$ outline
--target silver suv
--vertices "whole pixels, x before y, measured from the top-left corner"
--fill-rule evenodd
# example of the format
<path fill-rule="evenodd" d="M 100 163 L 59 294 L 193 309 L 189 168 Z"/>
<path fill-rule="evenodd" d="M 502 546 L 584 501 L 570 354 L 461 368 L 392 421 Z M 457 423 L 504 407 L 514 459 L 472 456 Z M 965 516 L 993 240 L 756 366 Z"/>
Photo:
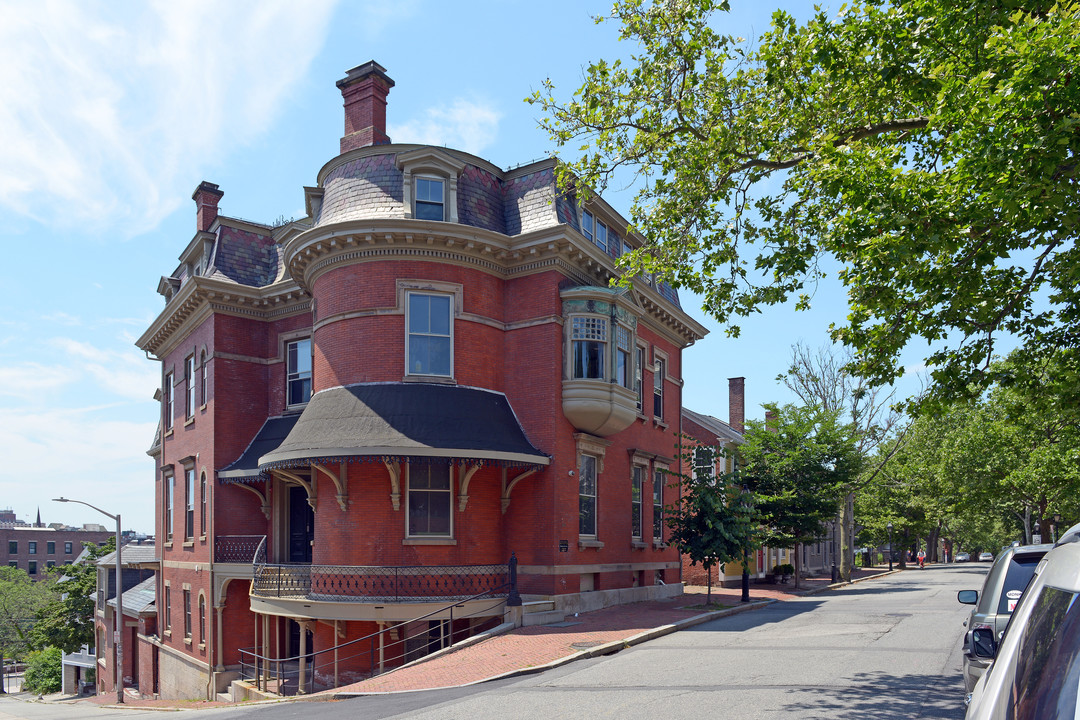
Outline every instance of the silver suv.
<path fill-rule="evenodd" d="M 1014 613 L 1009 629 L 1001 639 L 988 628 L 974 630 L 970 641 L 977 655 L 996 659 L 974 688 L 966 716 L 967 720 L 1073 720 L 1079 716 L 1077 699 L 1080 680 L 1080 537 L 1067 535 L 1045 555 Z"/>
<path fill-rule="evenodd" d="M 1054 545 L 1045 544 L 1024 546 L 1015 545 L 1002 550 L 987 575 L 981 591 L 963 590 L 958 592 L 958 602 L 975 606 L 965 624 L 967 628 L 964 636 L 963 669 L 965 692 L 970 693 L 980 676 L 984 673 L 992 658 L 978 657 L 972 652 L 971 634 L 975 629 L 990 629 L 995 638 L 1000 638 L 1016 605 L 1032 577 L 1039 562 Z"/>

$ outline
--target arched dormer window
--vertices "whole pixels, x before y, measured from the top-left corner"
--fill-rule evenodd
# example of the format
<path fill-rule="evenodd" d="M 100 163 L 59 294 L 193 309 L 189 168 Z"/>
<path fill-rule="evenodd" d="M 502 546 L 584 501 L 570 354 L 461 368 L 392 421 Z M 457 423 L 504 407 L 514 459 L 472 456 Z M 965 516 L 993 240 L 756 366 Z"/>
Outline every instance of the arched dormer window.
<path fill-rule="evenodd" d="M 457 199 L 458 180 L 465 167 L 464 163 L 447 153 L 431 147 L 423 147 L 397 155 L 396 164 L 403 173 L 403 203 L 406 218 L 437 221 L 458 222 Z"/>

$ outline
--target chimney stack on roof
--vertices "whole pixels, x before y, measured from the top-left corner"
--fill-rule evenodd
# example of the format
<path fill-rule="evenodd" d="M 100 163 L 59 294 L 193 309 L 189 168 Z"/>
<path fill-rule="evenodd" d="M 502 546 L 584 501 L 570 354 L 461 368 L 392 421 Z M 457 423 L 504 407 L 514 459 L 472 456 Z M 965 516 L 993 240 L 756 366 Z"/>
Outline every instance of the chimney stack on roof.
<path fill-rule="evenodd" d="M 745 408 L 744 389 L 745 377 L 729 378 L 729 425 L 739 433 L 744 433 L 745 429 Z"/>
<path fill-rule="evenodd" d="M 218 216 L 218 204 L 224 193 L 220 190 L 218 185 L 204 181 L 199 184 L 191 197 L 197 204 L 197 231 L 201 232 L 208 231 Z"/>
<path fill-rule="evenodd" d="M 386 133 L 386 99 L 390 90 L 396 83 L 385 74 L 385 69 L 373 60 L 348 71 L 347 76 L 336 83 L 344 98 L 345 117 L 344 134 L 340 142 L 340 152 L 344 153 L 353 149 L 374 145 L 388 144 L 392 141 Z"/>

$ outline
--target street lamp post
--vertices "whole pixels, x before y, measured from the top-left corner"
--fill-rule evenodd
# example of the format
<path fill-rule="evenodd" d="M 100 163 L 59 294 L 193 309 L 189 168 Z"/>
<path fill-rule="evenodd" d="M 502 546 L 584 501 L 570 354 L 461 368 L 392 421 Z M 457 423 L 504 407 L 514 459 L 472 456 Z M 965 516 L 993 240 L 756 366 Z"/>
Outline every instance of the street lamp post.
<path fill-rule="evenodd" d="M 1034 526 L 1034 532 L 1032 538 L 1032 544 L 1041 544 L 1042 542 L 1041 528 L 1038 520 L 1036 520 Z"/>
<path fill-rule="evenodd" d="M 123 687 L 123 611 L 122 596 L 123 592 L 122 581 L 121 536 L 121 517 L 119 513 L 114 515 L 86 502 L 61 497 L 53 500 L 57 502 L 70 502 L 84 505 L 114 520 L 116 524 L 115 546 L 116 599 L 117 603 L 116 620 L 114 624 L 114 633 L 116 652 L 116 682 L 117 704 L 124 704 Z"/>
<path fill-rule="evenodd" d="M 887 526 L 889 537 L 889 571 L 891 572 L 893 569 L 893 546 L 892 535 L 893 525 L 891 521 L 887 522 Z"/>

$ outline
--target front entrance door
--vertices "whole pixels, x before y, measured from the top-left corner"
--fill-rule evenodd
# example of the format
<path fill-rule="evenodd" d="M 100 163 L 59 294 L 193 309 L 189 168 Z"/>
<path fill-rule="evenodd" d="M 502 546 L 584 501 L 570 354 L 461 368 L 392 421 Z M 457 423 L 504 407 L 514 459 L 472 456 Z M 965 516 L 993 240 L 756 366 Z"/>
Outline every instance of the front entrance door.
<path fill-rule="evenodd" d="M 295 485 L 289 486 L 288 501 L 289 534 L 288 539 L 288 562 L 303 563 L 312 563 L 312 542 L 314 538 L 314 512 L 307 500 L 307 494 L 304 488 Z"/>

